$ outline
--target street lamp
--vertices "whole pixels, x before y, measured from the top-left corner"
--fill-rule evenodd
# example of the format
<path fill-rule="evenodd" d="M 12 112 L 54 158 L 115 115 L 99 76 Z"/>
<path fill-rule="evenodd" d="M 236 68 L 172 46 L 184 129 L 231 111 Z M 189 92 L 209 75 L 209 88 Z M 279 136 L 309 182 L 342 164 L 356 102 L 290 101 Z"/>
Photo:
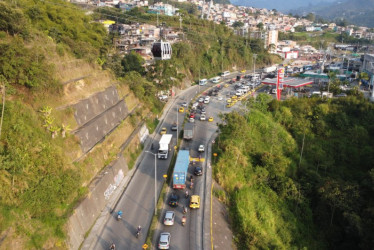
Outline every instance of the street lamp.
<path fill-rule="evenodd" d="M 156 176 L 157 170 L 157 163 L 156 165 L 157 157 L 156 159 L 157 155 L 158 154 L 155 154 L 149 151 L 145 151 L 146 153 L 150 153 L 150 154 L 154 155 L 155 170 L 154 174 L 155 172 L 155 184 L 154 182 L 155 186 L 154 188 L 155 190 L 155 197 L 154 195 L 155 203 L 155 215 L 157 215 L 157 174 Z"/>
<path fill-rule="evenodd" d="M 255 74 L 255 63 L 257 56 L 257 54 L 253 54 L 253 63 L 254 65 L 253 70 L 254 68 L 253 73 L 253 78 L 252 82 L 253 86 L 252 84 L 254 90 L 254 86 L 253 82 L 254 84 Z"/>

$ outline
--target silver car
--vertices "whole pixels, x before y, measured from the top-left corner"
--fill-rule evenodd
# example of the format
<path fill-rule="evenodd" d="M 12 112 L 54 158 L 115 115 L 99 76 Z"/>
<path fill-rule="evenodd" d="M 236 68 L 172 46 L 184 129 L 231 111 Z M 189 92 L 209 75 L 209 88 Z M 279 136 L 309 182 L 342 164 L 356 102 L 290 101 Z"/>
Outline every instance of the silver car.
<path fill-rule="evenodd" d="M 164 218 L 164 225 L 174 225 L 174 223 L 175 213 L 172 211 L 167 211 Z"/>
<path fill-rule="evenodd" d="M 162 232 L 160 236 L 159 242 L 158 244 L 158 248 L 161 249 L 169 249 L 170 245 L 170 241 L 171 237 L 170 233 L 166 232 Z"/>

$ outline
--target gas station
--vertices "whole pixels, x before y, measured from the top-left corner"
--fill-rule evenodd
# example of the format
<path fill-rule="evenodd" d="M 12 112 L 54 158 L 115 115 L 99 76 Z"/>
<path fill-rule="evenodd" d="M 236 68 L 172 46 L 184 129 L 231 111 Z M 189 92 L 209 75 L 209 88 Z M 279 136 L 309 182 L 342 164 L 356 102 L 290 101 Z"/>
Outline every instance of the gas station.
<path fill-rule="evenodd" d="M 280 100 L 281 92 L 284 88 L 289 88 L 293 89 L 302 87 L 308 85 L 312 84 L 314 81 L 309 79 L 306 79 L 291 77 L 284 78 L 284 69 L 282 68 L 277 70 L 277 77 L 272 79 L 264 79 L 261 84 L 276 86 L 277 90 L 277 99 Z"/>

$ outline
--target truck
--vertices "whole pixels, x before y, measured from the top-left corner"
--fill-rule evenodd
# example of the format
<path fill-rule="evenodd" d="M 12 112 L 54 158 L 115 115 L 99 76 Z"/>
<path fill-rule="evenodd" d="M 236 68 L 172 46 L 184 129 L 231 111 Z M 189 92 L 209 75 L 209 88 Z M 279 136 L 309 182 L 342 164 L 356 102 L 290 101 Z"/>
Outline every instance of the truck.
<path fill-rule="evenodd" d="M 182 189 L 186 188 L 186 181 L 189 163 L 189 150 L 180 150 L 177 156 L 177 159 L 174 167 L 173 176 L 173 188 L 176 189 Z"/>
<path fill-rule="evenodd" d="M 277 70 L 277 67 L 275 66 L 269 66 L 271 67 L 267 67 L 263 68 L 263 72 L 265 73 L 269 73 Z"/>
<path fill-rule="evenodd" d="M 186 140 L 192 140 L 194 132 L 194 124 L 190 123 L 186 123 L 184 126 L 184 131 L 183 138 Z"/>
<path fill-rule="evenodd" d="M 159 142 L 158 159 L 166 159 L 168 158 L 168 154 L 170 149 L 170 145 L 172 137 L 172 134 L 163 134 Z"/>

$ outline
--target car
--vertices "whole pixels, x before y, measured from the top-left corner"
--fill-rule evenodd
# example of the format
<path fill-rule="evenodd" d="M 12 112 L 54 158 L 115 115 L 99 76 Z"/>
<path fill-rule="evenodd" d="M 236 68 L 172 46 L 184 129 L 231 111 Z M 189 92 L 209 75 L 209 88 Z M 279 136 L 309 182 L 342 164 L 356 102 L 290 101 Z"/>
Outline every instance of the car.
<path fill-rule="evenodd" d="M 179 196 L 177 194 L 173 193 L 172 193 L 169 200 L 169 206 L 173 207 L 177 207 L 179 203 Z"/>
<path fill-rule="evenodd" d="M 243 73 L 246 73 L 246 70 L 244 69 L 239 72 Z"/>
<path fill-rule="evenodd" d="M 228 104 L 232 102 L 231 98 L 229 98 L 226 100 Z"/>
<path fill-rule="evenodd" d="M 162 232 L 160 235 L 159 243 L 158 244 L 158 248 L 161 249 L 169 249 L 170 245 L 171 235 L 169 232 Z"/>
<path fill-rule="evenodd" d="M 231 97 L 233 100 L 238 98 L 237 95 L 234 95 Z"/>
<path fill-rule="evenodd" d="M 164 225 L 170 225 L 168 226 L 174 225 L 175 215 L 176 214 L 172 211 L 166 211 L 164 219 Z"/>
<path fill-rule="evenodd" d="M 171 127 L 171 131 L 177 131 L 178 128 L 177 123 L 173 123 Z"/>
<path fill-rule="evenodd" d="M 241 96 L 238 98 L 238 101 L 244 100 L 242 99 L 245 97 Z"/>
<path fill-rule="evenodd" d="M 211 122 L 215 121 L 214 120 L 214 118 L 213 117 L 209 117 L 208 121 Z"/>
<path fill-rule="evenodd" d="M 198 102 L 202 103 L 203 101 L 204 103 L 204 98 L 202 97 L 201 96 L 198 100 Z"/>
<path fill-rule="evenodd" d="M 200 116 L 200 120 L 203 121 L 207 120 L 206 119 L 206 115 L 205 114 L 201 114 Z"/>
<path fill-rule="evenodd" d="M 206 109 L 204 108 L 201 109 L 201 114 L 206 114 Z"/>
<path fill-rule="evenodd" d="M 200 208 L 200 196 L 198 195 L 192 195 L 190 199 L 190 208 Z"/>
<path fill-rule="evenodd" d="M 187 107 L 188 105 L 188 103 L 187 102 L 183 102 L 182 105 L 182 107 Z"/>
<path fill-rule="evenodd" d="M 195 113 L 191 113 L 189 117 L 190 118 L 195 118 Z"/>
<path fill-rule="evenodd" d="M 342 93 L 335 95 L 335 97 L 347 97 L 347 94 L 345 93 Z"/>
<path fill-rule="evenodd" d="M 162 135 L 167 133 L 167 128 L 165 127 L 163 127 L 160 132 L 161 136 Z"/>
<path fill-rule="evenodd" d="M 229 87 L 229 84 L 225 84 L 224 87 L 227 87 L 225 88 Z"/>
<path fill-rule="evenodd" d="M 204 145 L 200 145 L 198 149 L 199 152 L 204 152 L 205 150 L 205 149 Z"/>
<path fill-rule="evenodd" d="M 158 96 L 160 101 L 167 101 L 168 97 L 167 95 L 162 95 Z"/>
<path fill-rule="evenodd" d="M 179 108 L 179 113 L 184 113 L 184 108 L 182 107 Z"/>
<path fill-rule="evenodd" d="M 194 170 L 194 175 L 199 176 L 203 175 L 202 174 L 202 167 L 198 166 L 196 166 Z"/>
<path fill-rule="evenodd" d="M 222 95 L 221 97 L 220 95 L 217 99 L 220 101 L 224 100 L 223 99 Z"/>
<path fill-rule="evenodd" d="M 227 103 L 226 106 L 227 108 L 231 108 L 232 106 L 232 104 L 231 103 Z"/>
<path fill-rule="evenodd" d="M 232 105 L 236 103 L 237 103 L 238 99 L 236 99 L 232 100 L 232 104 L 231 102 Z"/>
<path fill-rule="evenodd" d="M 195 121 L 195 118 L 189 118 L 189 122 L 192 123 L 196 122 Z"/>

